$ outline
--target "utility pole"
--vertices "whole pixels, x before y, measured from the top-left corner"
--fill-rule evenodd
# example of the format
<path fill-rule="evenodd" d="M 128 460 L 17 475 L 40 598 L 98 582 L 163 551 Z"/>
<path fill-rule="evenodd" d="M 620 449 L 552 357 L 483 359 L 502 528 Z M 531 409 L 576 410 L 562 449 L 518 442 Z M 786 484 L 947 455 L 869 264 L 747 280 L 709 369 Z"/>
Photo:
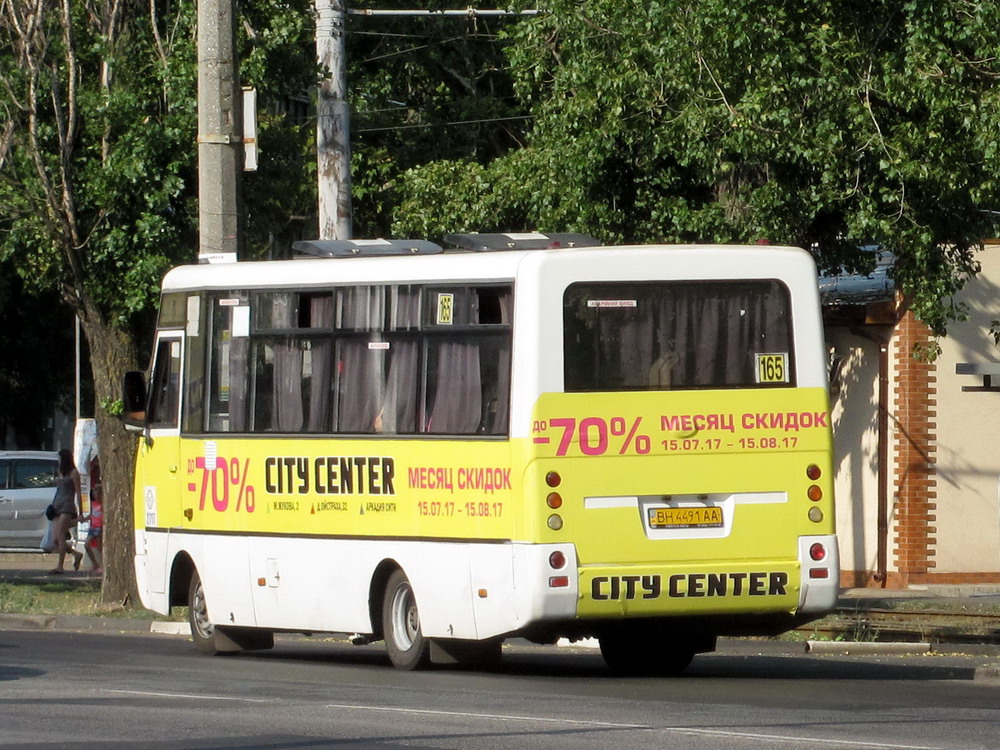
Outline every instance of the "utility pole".
<path fill-rule="evenodd" d="M 199 0 L 197 24 L 198 74 L 199 254 L 200 262 L 235 261 L 242 248 L 242 189 L 243 145 L 242 92 L 239 86 L 236 46 L 235 0 Z"/>
<path fill-rule="evenodd" d="M 316 42 L 318 62 L 323 69 L 331 73 L 320 85 L 317 103 L 317 148 L 319 239 L 351 239 L 352 231 L 349 107 L 347 99 L 345 34 L 346 12 L 344 0 L 314 0 L 317 16 Z"/>

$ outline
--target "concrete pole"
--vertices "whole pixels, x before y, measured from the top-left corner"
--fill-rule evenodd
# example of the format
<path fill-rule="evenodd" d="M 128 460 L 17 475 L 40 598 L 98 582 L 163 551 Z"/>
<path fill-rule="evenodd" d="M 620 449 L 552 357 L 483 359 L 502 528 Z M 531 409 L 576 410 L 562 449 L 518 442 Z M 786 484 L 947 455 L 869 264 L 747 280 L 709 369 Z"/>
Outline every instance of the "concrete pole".
<path fill-rule="evenodd" d="M 320 84 L 317 103 L 317 144 L 319 239 L 351 239 L 352 231 L 349 109 L 347 98 L 345 36 L 346 9 L 344 0 L 314 0 L 317 17 L 316 42 L 318 62 L 331 75 Z"/>
<path fill-rule="evenodd" d="M 236 17 L 234 0 L 198 0 L 198 151 L 199 173 L 199 260 L 235 260 L 242 249 L 242 171 L 243 167 L 242 116 L 242 94 L 239 84 L 236 51 Z"/>

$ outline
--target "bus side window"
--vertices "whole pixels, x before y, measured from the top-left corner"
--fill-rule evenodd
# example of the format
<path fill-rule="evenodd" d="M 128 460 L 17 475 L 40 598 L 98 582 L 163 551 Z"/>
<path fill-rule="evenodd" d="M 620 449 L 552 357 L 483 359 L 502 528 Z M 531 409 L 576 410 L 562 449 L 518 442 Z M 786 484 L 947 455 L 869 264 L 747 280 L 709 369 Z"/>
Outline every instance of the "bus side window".
<path fill-rule="evenodd" d="M 471 336 L 456 340 L 447 340 L 431 345 L 428 350 L 428 418 L 426 432 L 436 434 L 505 434 L 507 430 L 510 374 L 510 336 L 508 330 L 505 335 Z"/>
<path fill-rule="evenodd" d="M 209 376 L 208 393 L 208 432 L 242 432 L 246 430 L 247 420 L 249 351 L 248 321 L 249 311 L 246 296 L 234 292 L 213 298 L 210 305 L 211 313 L 211 339 L 210 360 L 207 366 Z"/>
<path fill-rule="evenodd" d="M 151 395 L 148 422 L 151 426 L 166 428 L 178 426 L 180 394 L 181 354 L 181 343 L 179 338 L 160 339 L 157 345 L 151 381 Z"/>

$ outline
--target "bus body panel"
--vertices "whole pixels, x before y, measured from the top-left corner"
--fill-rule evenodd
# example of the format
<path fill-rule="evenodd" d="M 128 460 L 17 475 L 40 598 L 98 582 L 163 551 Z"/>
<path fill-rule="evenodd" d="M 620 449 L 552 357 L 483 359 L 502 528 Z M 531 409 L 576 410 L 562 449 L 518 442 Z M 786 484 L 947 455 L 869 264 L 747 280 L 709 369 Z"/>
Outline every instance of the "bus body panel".
<path fill-rule="evenodd" d="M 425 543 L 370 540 L 303 539 L 153 532 L 167 541 L 166 559 L 173 560 L 182 555 L 190 558 L 201 577 L 212 620 L 219 624 L 308 632 L 374 633 L 380 625 L 372 622 L 369 598 L 370 586 L 378 567 L 386 561 L 399 566 L 408 575 L 421 608 L 421 629 L 427 637 L 481 639 L 510 634 L 539 622 L 572 620 L 576 614 L 577 586 L 561 588 L 554 597 L 547 589 L 548 557 L 554 546 L 514 544 L 437 544 L 430 553 Z M 167 593 L 155 593 L 140 585 L 143 606 L 166 615 L 170 611 Z M 135 556 L 139 583 L 145 585 L 146 555 Z M 218 565 L 217 558 L 233 561 L 228 565 Z"/>

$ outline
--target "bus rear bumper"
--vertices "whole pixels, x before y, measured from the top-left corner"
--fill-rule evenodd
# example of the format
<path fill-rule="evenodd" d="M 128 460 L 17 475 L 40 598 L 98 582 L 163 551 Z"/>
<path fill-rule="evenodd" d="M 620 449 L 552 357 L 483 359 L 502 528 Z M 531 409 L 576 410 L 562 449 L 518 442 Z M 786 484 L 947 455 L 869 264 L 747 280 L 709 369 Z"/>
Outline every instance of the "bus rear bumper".
<path fill-rule="evenodd" d="M 579 596 L 578 563 L 575 546 L 571 544 L 514 544 L 512 548 L 514 559 L 514 609 L 517 621 L 512 629 L 519 630 L 539 622 L 570 620 L 576 617 Z M 563 564 L 554 567 L 553 561 Z"/>

